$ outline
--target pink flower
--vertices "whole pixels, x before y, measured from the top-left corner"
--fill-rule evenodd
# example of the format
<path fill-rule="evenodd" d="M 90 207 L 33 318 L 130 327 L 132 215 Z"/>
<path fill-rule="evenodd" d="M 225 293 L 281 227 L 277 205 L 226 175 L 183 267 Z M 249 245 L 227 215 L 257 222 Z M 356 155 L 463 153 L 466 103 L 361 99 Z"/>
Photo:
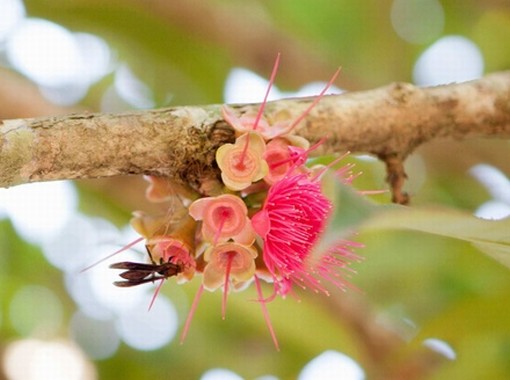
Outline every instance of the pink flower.
<path fill-rule="evenodd" d="M 272 184 L 282 179 L 288 173 L 291 168 L 295 168 L 305 163 L 307 156 L 307 152 L 305 149 L 309 149 L 309 145 L 308 141 L 298 136 L 289 136 L 286 138 L 279 137 L 272 140 L 268 143 L 263 157 L 267 163 L 270 170 L 264 178 L 264 181 L 269 184 Z"/>
<path fill-rule="evenodd" d="M 309 268 L 311 253 L 320 236 L 325 229 L 328 217 L 332 208 L 332 204 L 323 194 L 318 180 L 310 180 L 306 174 L 289 174 L 270 188 L 262 210 L 253 216 L 252 223 L 255 232 L 264 240 L 263 253 L 263 261 L 274 279 L 276 292 L 285 296 L 290 290 L 290 281 L 303 287 L 308 286 L 316 290 L 323 290 L 312 269 Z"/>
<path fill-rule="evenodd" d="M 243 190 L 266 175 L 268 171 L 267 163 L 263 159 L 263 155 L 266 149 L 265 143 L 262 137 L 257 133 L 253 132 L 249 132 L 237 138 L 234 144 L 224 144 L 216 151 L 216 160 L 221 172 L 222 182 L 230 189 L 236 191 Z"/>
<path fill-rule="evenodd" d="M 194 201 L 189 208 L 189 214 L 196 220 L 202 220 L 202 234 L 204 239 L 214 244 L 221 242 L 225 242 L 231 239 L 240 244 L 251 245 L 255 239 L 255 235 L 249 219 L 247 207 L 240 197 L 229 194 L 224 194 L 219 196 L 202 198 Z"/>
<path fill-rule="evenodd" d="M 244 287 L 244 284 L 252 279 L 255 273 L 255 259 L 257 256 L 257 252 L 255 248 L 246 246 L 239 244 L 238 243 L 222 243 L 216 246 L 212 246 L 207 249 L 204 254 L 204 259 L 207 263 L 203 273 L 203 282 L 206 289 L 212 291 L 217 290 L 223 283 L 224 289 L 228 289 L 228 283 L 231 282 L 236 289 Z"/>
<path fill-rule="evenodd" d="M 171 262 L 178 265 L 182 269 L 177 276 L 179 282 L 183 282 L 191 280 L 195 274 L 196 262 L 194 257 L 195 243 L 195 235 L 196 221 L 191 217 L 182 211 L 176 211 L 173 220 L 165 215 L 156 217 L 152 217 L 141 212 L 134 212 L 134 216 L 131 221 L 132 227 L 139 233 L 146 238 L 146 246 L 151 255 L 151 259 L 157 262 Z"/>
<path fill-rule="evenodd" d="M 185 322 L 181 338 L 181 343 L 184 341 L 190 326 L 194 314 L 197 308 L 204 289 L 214 291 L 223 284 L 222 319 L 225 319 L 227 298 L 230 284 L 237 290 L 244 288 L 252 278 L 256 280 L 255 273 L 255 258 L 258 256 L 255 247 L 229 242 L 227 243 L 221 243 L 215 246 L 211 246 L 204 252 L 204 259 L 206 263 L 203 273 L 203 282 L 200 286 L 196 294 Z"/>
<path fill-rule="evenodd" d="M 204 252 L 204 259 L 207 263 L 203 272 L 203 284 L 206 290 L 214 291 L 223 284 L 222 318 L 225 319 L 227 298 L 230 284 L 237 290 L 245 288 L 254 277 L 255 271 L 255 259 L 257 256 L 257 252 L 255 248 L 241 245 L 236 243 L 224 243 L 211 247 Z"/>
<path fill-rule="evenodd" d="M 361 257 L 352 252 L 352 248 L 361 248 L 365 246 L 361 243 L 345 240 L 338 240 L 321 256 L 315 267 L 316 271 L 320 277 L 327 280 L 338 288 L 343 290 L 352 285 L 347 282 L 339 272 L 338 269 L 350 270 L 351 273 L 355 271 L 349 267 L 351 262 L 357 262 L 361 261 Z"/>
<path fill-rule="evenodd" d="M 171 236 L 158 236 L 148 239 L 146 245 L 154 260 L 159 260 L 163 262 L 171 262 L 177 265 L 181 268 L 179 273 L 176 276 L 179 282 L 183 282 L 191 280 L 195 274 L 196 262 L 193 256 L 191 247 L 182 240 Z"/>

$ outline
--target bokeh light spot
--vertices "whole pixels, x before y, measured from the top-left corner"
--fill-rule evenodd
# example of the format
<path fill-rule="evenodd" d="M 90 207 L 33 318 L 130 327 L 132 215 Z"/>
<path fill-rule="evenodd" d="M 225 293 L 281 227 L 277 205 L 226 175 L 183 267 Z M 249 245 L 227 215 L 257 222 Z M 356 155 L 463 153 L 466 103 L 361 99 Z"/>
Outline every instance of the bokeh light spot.
<path fill-rule="evenodd" d="M 105 359 L 112 356 L 117 350 L 120 344 L 120 338 L 116 330 L 114 319 L 96 319 L 89 317 L 82 312 L 76 312 L 73 316 L 70 325 L 70 331 L 74 341 L 87 353 L 88 357 L 95 359 Z"/>
<path fill-rule="evenodd" d="M 403 40 L 413 43 L 424 43 L 440 36 L 444 25 L 444 11 L 440 2 L 436 0 L 394 0 L 391 10 L 391 19 L 394 30 Z"/>
<path fill-rule="evenodd" d="M 61 302 L 53 292 L 45 287 L 33 285 L 27 285 L 15 293 L 10 305 L 10 318 L 11 324 L 18 333 L 22 336 L 28 336 L 33 335 L 50 337 L 58 332 L 63 320 L 63 308 Z"/>
<path fill-rule="evenodd" d="M 88 78 L 89 81 L 93 83 L 99 80 L 105 75 L 113 70 L 115 62 L 110 48 L 104 39 L 89 33 L 73 33 L 75 40 L 81 52 L 85 71 L 84 76 Z"/>
<path fill-rule="evenodd" d="M 480 218 L 497 220 L 510 216 L 510 181 L 502 171 L 493 166 L 485 164 L 479 164 L 470 168 L 469 172 L 474 177 L 483 185 L 493 198 L 493 199 L 484 203 L 475 211 L 475 215 Z"/>
<path fill-rule="evenodd" d="M 263 100 L 268 84 L 268 80 L 260 76 L 249 70 L 242 68 L 233 68 L 230 72 L 226 80 L 224 90 L 224 99 L 226 103 L 255 103 Z M 269 94 L 268 99 L 270 101 L 280 98 L 280 93 L 276 86 L 273 86 Z"/>
<path fill-rule="evenodd" d="M 120 314 L 117 323 L 118 330 L 124 342 L 130 346 L 139 350 L 155 350 L 169 343 L 174 337 L 177 331 L 178 325 L 178 314 L 173 304 L 164 295 L 160 294 L 151 309 L 148 310 L 152 295 L 144 298 L 136 307 L 124 313 Z"/>
<path fill-rule="evenodd" d="M 155 105 L 153 98 L 152 90 L 143 82 L 137 77 L 127 64 L 122 64 L 117 70 L 115 74 L 114 86 L 120 97 L 132 106 L 137 108 L 144 109 L 153 108 Z"/>
<path fill-rule="evenodd" d="M 494 199 L 504 202 L 510 205 L 510 179 L 499 169 L 491 165 L 485 164 L 479 164 L 470 168 L 469 172 L 484 186 Z"/>
<path fill-rule="evenodd" d="M 499 201 L 489 201 L 484 203 L 475 210 L 474 215 L 479 218 L 491 220 L 498 220 L 503 219 L 510 216 L 510 205 L 504 203 Z"/>
<path fill-rule="evenodd" d="M 281 93 L 285 97 L 307 97 L 316 96 L 321 93 L 321 92 L 326 86 L 328 82 L 318 81 L 314 81 L 316 82 L 311 82 L 301 87 L 295 92 L 291 92 Z M 345 91 L 333 85 L 331 85 L 326 93 L 328 95 L 336 94 L 340 94 Z"/>
<path fill-rule="evenodd" d="M 338 379 L 347 380 L 361 380 L 365 378 L 364 372 L 357 362 L 348 356 L 339 352 L 329 350 L 324 352 L 309 362 L 303 369 L 299 375 L 298 380 L 314 380 L 318 379 L 325 380 L 334 380 Z"/>
<path fill-rule="evenodd" d="M 120 238 L 120 234 L 117 228 L 107 221 L 99 218 L 91 218 L 79 213 L 74 213 L 59 235 L 50 240 L 45 241 L 42 248 L 45 257 L 52 265 L 64 271 L 78 271 L 84 268 L 94 260 L 98 259 L 97 247 L 101 244 L 110 243 L 114 242 Z"/>
<path fill-rule="evenodd" d="M 475 43 L 468 39 L 462 36 L 451 35 L 441 38 L 425 50 L 416 62 L 413 72 L 414 82 L 421 86 L 431 86 L 456 82 L 462 82 L 477 79 L 483 75 L 484 67 L 484 60 L 481 51 Z"/>
<path fill-rule="evenodd" d="M 442 340 L 434 338 L 430 338 L 425 340 L 424 339 L 423 345 L 436 352 L 441 354 L 442 355 L 446 358 L 451 360 L 455 360 L 457 356 L 455 351 L 454 350 L 449 344 Z"/>
<path fill-rule="evenodd" d="M 39 244 L 52 239 L 60 234 L 61 229 L 66 225 L 77 206 L 77 196 L 76 191 L 72 183 L 68 181 L 54 181 L 21 185 L 7 189 L 0 189 L 0 215 L 2 214 L 1 210 L 10 217 L 17 232 L 27 241 L 32 243 Z"/>
<path fill-rule="evenodd" d="M 90 316 L 98 319 L 109 318 L 113 315 L 121 314 L 127 312 L 139 304 L 148 291 L 147 287 L 140 286 L 127 289 L 114 286 L 113 282 L 120 279 L 118 270 L 114 270 L 108 267 L 111 263 L 122 261 L 140 261 L 140 255 L 132 251 L 121 252 L 121 257 L 114 256 L 83 272 L 70 272 L 66 273 L 66 286 L 71 296 L 80 306 L 81 310 Z M 99 253 L 99 257 L 105 257 L 118 250 L 118 247 L 113 245 L 97 245 L 95 249 Z"/>
<path fill-rule="evenodd" d="M 48 341 L 48 342 L 32 339 L 27 339 L 13 342 L 8 345 L 5 351 L 3 361 L 4 372 L 10 380 L 91 380 L 97 377 L 94 369 L 90 362 L 88 362 L 82 352 L 73 345 L 65 341 Z"/>
<path fill-rule="evenodd" d="M 63 27 L 47 20 L 31 18 L 24 21 L 10 37 L 7 44 L 7 56 L 11 64 L 18 70 L 38 84 L 52 86 L 58 86 L 71 83 L 80 76 L 82 65 L 81 55 L 78 45 L 70 32 Z"/>
<path fill-rule="evenodd" d="M 215 368 L 207 371 L 200 377 L 200 380 L 243 380 L 243 378 L 238 375 L 234 372 L 227 369 L 219 368 Z"/>
<path fill-rule="evenodd" d="M 17 23 L 16 27 L 11 30 L 6 45 L 6 55 L 9 63 L 17 70 L 39 85 L 42 94 L 47 98 L 55 103 L 63 105 L 71 105 L 82 99 L 87 93 L 90 85 L 104 76 L 112 67 L 112 59 L 110 49 L 104 40 L 94 35 L 85 33 L 72 33 L 62 26 L 47 20 L 34 18 L 29 18 Z"/>
<path fill-rule="evenodd" d="M 224 99 L 226 103 L 257 103 L 262 101 L 265 95 L 269 81 L 253 72 L 243 68 L 233 68 L 230 72 L 226 80 L 224 88 Z M 291 97 L 305 97 L 318 95 L 325 87 L 328 82 L 317 81 L 306 84 L 295 92 L 284 92 L 279 90 L 277 86 L 273 85 L 268 96 L 268 101 Z M 328 89 L 327 94 L 339 94 L 344 91 L 333 85 Z"/>
<path fill-rule="evenodd" d="M 0 0 L 0 43 L 7 39 L 12 30 L 22 21 L 26 14 L 24 5 L 21 0 Z"/>

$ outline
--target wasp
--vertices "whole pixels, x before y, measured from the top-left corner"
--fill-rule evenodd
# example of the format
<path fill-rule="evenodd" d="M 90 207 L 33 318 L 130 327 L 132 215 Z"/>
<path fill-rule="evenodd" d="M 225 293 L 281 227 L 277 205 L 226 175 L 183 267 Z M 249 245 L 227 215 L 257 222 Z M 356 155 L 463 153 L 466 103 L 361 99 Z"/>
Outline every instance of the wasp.
<path fill-rule="evenodd" d="M 158 265 L 153 259 L 149 249 L 147 246 L 147 251 L 149 255 L 151 263 L 121 262 L 110 265 L 110 268 L 115 269 L 121 269 L 126 270 L 119 275 L 125 280 L 119 281 L 115 281 L 113 284 L 119 287 L 130 287 L 165 279 L 179 274 L 182 270 L 182 267 L 169 261 L 165 262 L 161 261 Z"/>

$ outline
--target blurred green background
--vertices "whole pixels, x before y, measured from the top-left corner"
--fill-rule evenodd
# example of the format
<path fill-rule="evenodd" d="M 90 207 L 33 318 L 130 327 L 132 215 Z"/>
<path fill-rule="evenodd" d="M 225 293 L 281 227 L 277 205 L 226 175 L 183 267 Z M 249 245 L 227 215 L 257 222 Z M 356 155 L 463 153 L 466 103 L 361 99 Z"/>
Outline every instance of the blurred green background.
<path fill-rule="evenodd" d="M 410 209 L 408 226 L 384 211 L 389 195 L 372 196 L 372 205 L 350 193 L 336 221 L 346 228 L 360 228 L 353 239 L 366 245 L 356 251 L 363 259 L 347 279 L 354 285 L 345 293 L 333 289 L 330 297 L 297 291 L 298 299 L 277 300 L 267 305 L 282 351 L 276 352 L 266 327 L 253 288 L 230 296 L 226 321 L 220 319 L 221 292 L 204 294 L 184 345 L 179 345 L 178 336 L 197 287 L 197 281 L 178 287 L 172 279 L 166 283 L 153 311 L 145 312 L 153 288 L 110 290 L 116 274 L 103 263 L 81 275 L 78 270 L 135 239 L 127 226 L 132 210 L 154 211 L 157 207 L 144 200 L 145 182 L 137 177 L 21 186 L 0 191 L 0 351 L 2 363 L 0 378 L 19 379 L 213 379 L 211 370 L 222 368 L 233 372 L 219 374 L 221 379 L 306 379 L 321 378 L 354 379 L 510 379 L 510 276 L 508 270 L 510 223 L 509 140 L 438 141 L 425 145 L 405 162 L 413 208 L 427 212 L 419 221 Z M 348 91 L 365 90 L 402 80 L 425 86 L 467 80 L 510 67 L 510 2 L 506 0 L 366 0 L 309 1 L 157 0 L 25 0 L 0 0 L 0 119 L 42 116 L 81 111 L 112 112 L 177 105 L 220 103 L 252 96 L 259 101 L 277 52 L 283 53 L 276 84 L 281 93 L 292 93 L 313 81 L 327 81 L 339 65 L 343 70 L 335 86 Z M 364 174 L 355 181 L 356 189 L 385 189 L 383 165 L 371 158 L 354 155 L 346 159 Z M 473 215 L 502 220 L 500 224 L 471 225 Z M 139 245 L 134 253 L 121 254 L 116 261 L 137 260 L 145 256 Z M 353 215 L 366 207 L 359 220 L 343 220 L 343 215 Z M 330 370 L 330 377 L 317 371 Z M 348 355 L 358 366 L 345 360 Z"/>

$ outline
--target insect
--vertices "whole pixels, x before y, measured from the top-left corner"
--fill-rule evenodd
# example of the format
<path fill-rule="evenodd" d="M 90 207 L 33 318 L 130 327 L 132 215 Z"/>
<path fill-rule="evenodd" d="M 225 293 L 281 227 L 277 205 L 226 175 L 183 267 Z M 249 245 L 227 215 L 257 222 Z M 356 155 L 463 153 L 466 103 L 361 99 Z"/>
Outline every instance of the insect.
<path fill-rule="evenodd" d="M 179 274 L 182 270 L 181 266 L 178 265 L 169 261 L 165 262 L 160 261 L 159 265 L 154 261 L 148 247 L 147 249 L 151 262 L 148 264 L 144 263 L 126 262 L 121 262 L 110 265 L 110 268 L 115 269 L 122 269 L 126 270 L 119 275 L 125 280 L 119 281 L 115 281 L 113 284 L 119 287 L 130 287 L 165 279 Z"/>

